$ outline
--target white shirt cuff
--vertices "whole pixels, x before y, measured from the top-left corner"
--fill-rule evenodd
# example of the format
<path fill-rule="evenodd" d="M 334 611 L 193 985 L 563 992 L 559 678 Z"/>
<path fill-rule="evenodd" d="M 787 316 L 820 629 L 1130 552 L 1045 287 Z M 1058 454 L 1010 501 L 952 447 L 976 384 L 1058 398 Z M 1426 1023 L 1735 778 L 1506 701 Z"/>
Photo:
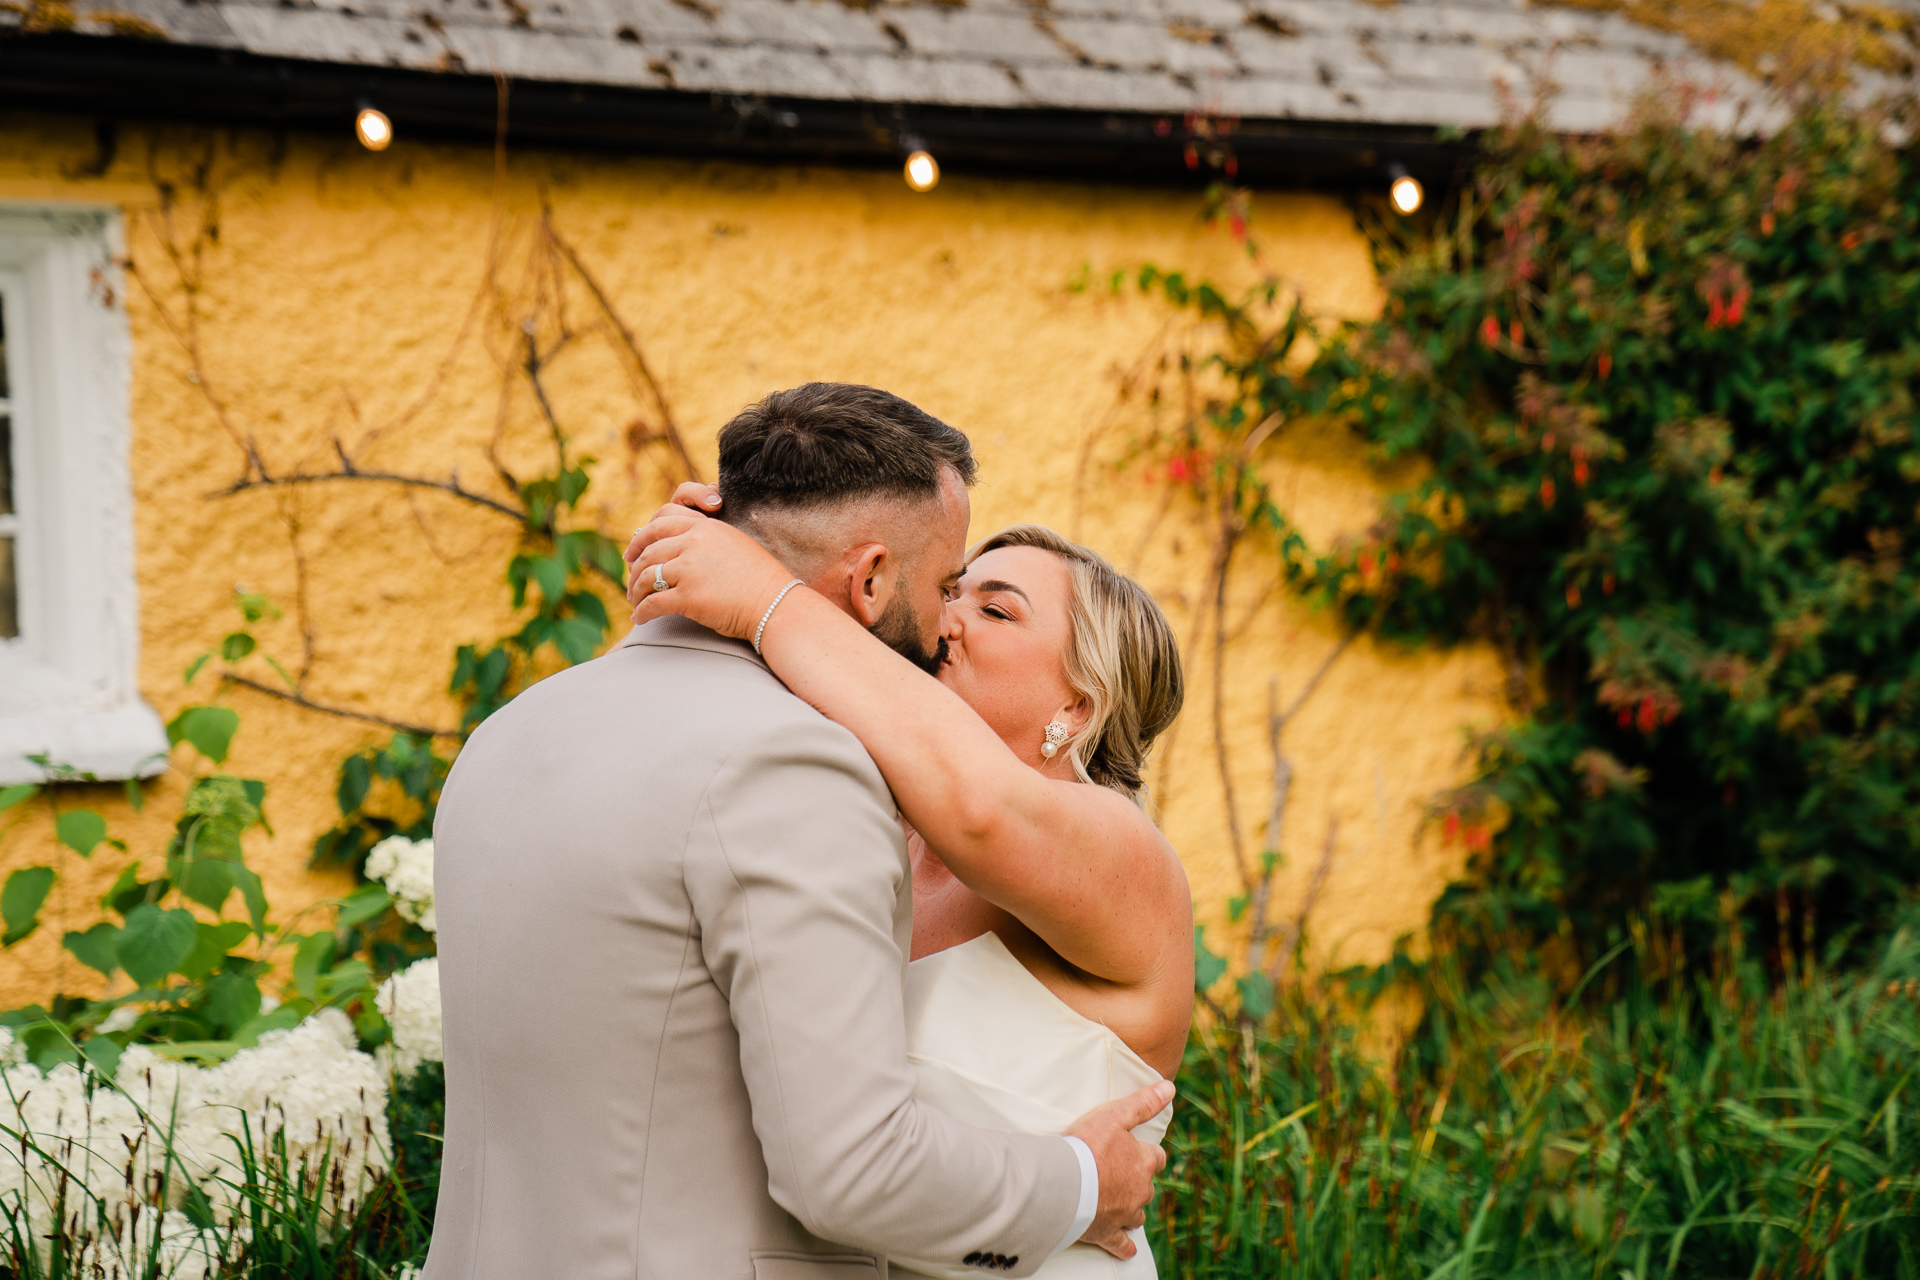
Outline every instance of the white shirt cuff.
<path fill-rule="evenodd" d="M 1078 1137 L 1066 1136 L 1065 1139 L 1073 1149 L 1080 1163 L 1081 1179 L 1079 1203 L 1074 1219 L 1065 1237 L 1052 1252 L 1058 1254 L 1076 1243 L 1089 1229 L 1097 1212 L 1099 1200 L 1099 1178 L 1097 1166 L 1089 1146 Z"/>

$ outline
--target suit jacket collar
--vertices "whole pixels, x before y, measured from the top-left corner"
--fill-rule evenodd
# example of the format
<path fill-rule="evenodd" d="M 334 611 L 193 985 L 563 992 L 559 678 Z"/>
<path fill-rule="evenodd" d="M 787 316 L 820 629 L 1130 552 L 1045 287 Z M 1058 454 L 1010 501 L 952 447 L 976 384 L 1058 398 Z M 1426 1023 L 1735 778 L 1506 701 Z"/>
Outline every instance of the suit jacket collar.
<path fill-rule="evenodd" d="M 742 659 L 771 670 L 747 641 L 725 637 L 680 615 L 668 615 L 634 628 L 615 648 L 639 645 L 696 649 Z"/>

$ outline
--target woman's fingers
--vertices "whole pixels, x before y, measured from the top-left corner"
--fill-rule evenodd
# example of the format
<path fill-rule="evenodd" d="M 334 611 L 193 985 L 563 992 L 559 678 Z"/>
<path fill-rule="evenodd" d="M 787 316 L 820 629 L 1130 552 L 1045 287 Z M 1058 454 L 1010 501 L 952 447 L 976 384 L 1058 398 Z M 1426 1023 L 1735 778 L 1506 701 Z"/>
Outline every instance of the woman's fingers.
<path fill-rule="evenodd" d="M 717 486 L 700 482 L 688 481 L 677 486 L 670 503 L 699 510 L 704 514 L 719 510 L 721 499 Z"/>
<path fill-rule="evenodd" d="M 681 506 L 670 506 L 662 508 L 648 524 L 636 529 L 623 555 L 629 565 L 636 563 L 649 546 L 663 539 L 684 534 L 706 518 Z"/>

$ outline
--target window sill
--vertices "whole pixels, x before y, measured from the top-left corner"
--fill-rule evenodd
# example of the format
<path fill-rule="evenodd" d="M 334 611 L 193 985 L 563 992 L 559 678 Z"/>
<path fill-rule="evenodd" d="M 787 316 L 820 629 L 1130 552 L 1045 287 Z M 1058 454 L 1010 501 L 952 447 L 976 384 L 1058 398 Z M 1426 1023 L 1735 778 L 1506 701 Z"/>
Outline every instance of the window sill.
<path fill-rule="evenodd" d="M 169 741 L 159 716 L 141 701 L 99 706 L 0 713 L 0 785 L 44 781 L 44 771 L 25 757 L 45 753 L 53 763 L 68 765 L 103 781 L 154 776 L 165 770 Z"/>

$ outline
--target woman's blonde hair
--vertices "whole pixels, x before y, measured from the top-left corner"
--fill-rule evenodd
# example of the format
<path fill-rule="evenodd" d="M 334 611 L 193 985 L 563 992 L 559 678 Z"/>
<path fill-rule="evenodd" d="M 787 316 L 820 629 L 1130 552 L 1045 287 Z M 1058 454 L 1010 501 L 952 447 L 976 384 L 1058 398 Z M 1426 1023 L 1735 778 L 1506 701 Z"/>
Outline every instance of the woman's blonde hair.
<path fill-rule="evenodd" d="M 1145 760 L 1153 740 L 1177 717 L 1185 694 L 1177 637 L 1152 595 L 1101 556 L 1039 525 L 1016 525 L 986 538 L 967 554 L 969 564 L 991 550 L 1008 547 L 1032 547 L 1052 553 L 1067 563 L 1072 583 L 1070 607 L 1071 635 L 1063 663 L 1068 684 L 1090 704 L 1087 720 L 1063 745 L 1080 780 L 1107 786 L 1137 800 L 1143 787 Z"/>

